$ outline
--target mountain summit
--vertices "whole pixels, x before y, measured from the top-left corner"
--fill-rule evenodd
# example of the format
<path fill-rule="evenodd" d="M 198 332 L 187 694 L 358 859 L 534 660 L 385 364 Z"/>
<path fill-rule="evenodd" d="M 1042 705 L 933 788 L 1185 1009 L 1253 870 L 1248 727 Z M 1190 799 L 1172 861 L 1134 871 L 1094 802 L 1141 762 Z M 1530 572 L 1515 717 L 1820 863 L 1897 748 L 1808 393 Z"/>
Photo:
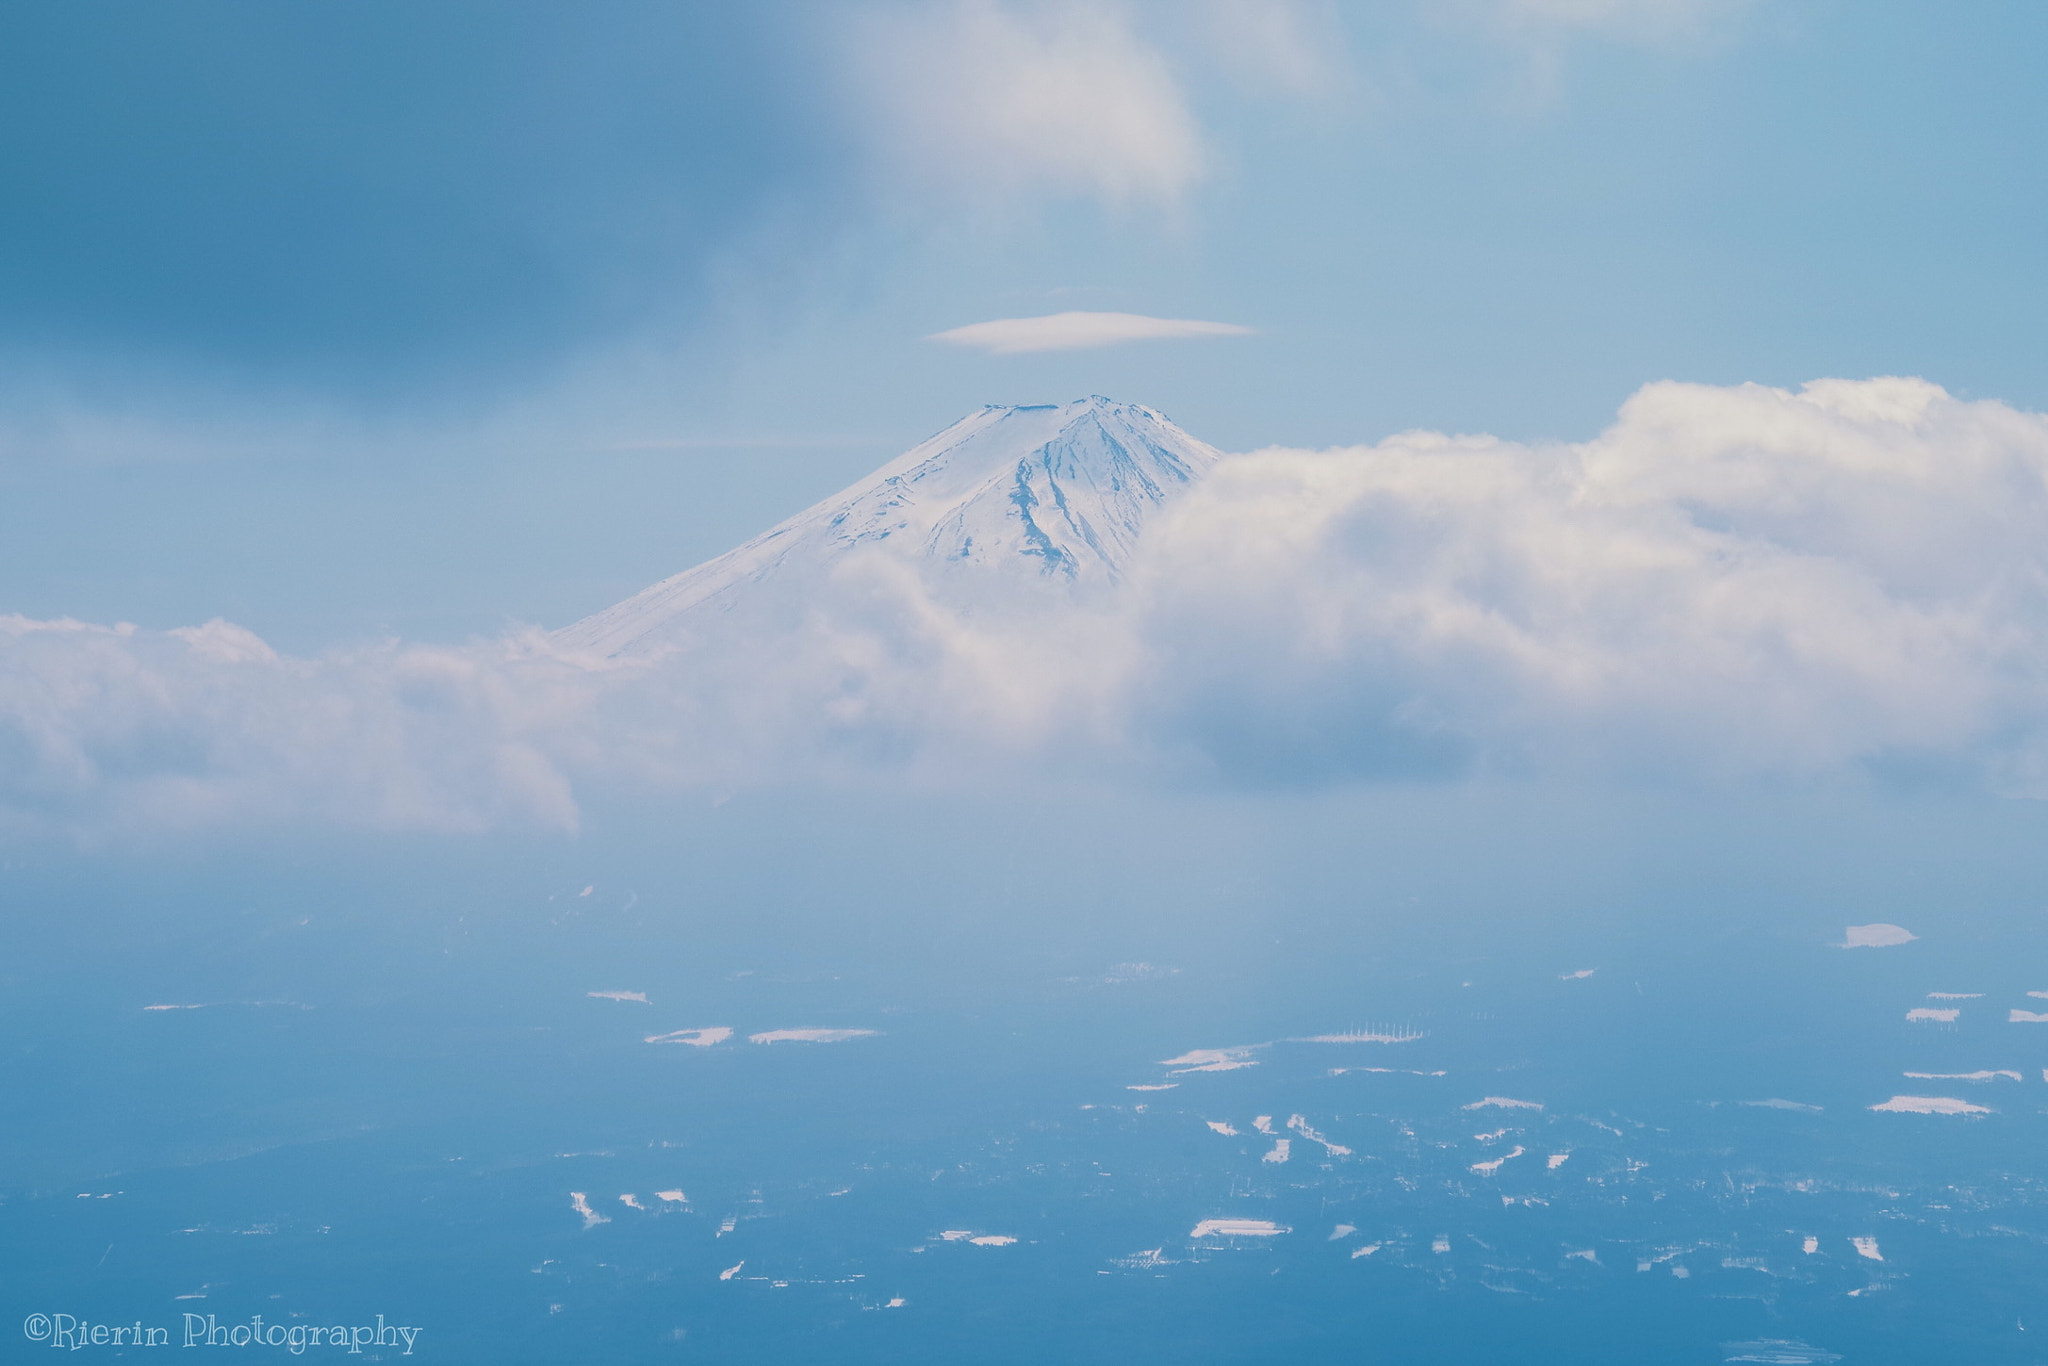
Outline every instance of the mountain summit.
<path fill-rule="evenodd" d="M 1094 397 L 1061 405 L 989 406 L 959 421 L 860 481 L 724 555 L 661 582 L 554 634 L 557 644 L 571 651 L 609 656 L 635 654 L 672 644 L 708 613 L 730 612 L 757 586 L 822 576 L 856 552 L 891 553 L 912 562 L 917 572 L 965 603 L 1018 583 L 1082 584 L 1117 580 L 1149 516 L 1207 471 L 1220 455 L 1152 409 Z"/>

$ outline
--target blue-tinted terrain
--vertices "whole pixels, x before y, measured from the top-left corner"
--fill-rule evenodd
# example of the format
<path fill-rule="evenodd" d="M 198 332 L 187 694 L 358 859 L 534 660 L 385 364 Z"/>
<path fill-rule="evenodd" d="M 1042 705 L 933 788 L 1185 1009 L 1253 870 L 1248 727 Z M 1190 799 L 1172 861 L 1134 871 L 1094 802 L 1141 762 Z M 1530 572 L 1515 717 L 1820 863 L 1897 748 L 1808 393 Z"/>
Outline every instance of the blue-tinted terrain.
<path fill-rule="evenodd" d="M 1263 802 L 740 798 L 714 809 L 613 814 L 580 840 L 383 845 L 374 866 L 350 848 L 17 857 L 6 870 L 1 1236 L 12 1359 L 36 1359 L 19 1326 L 33 1313 L 166 1327 L 177 1351 L 185 1314 L 300 1326 L 385 1321 L 419 1328 L 413 1358 L 447 1362 L 1116 1361 L 2037 1362 L 2047 1328 L 2048 1200 L 2041 1167 L 2048 1060 L 2048 987 L 2048 885 L 2031 804 L 1864 799 L 1684 809 L 1425 792 Z M 1901 924 L 1912 942 L 1842 949 L 1847 925 Z M 1983 1113 L 1872 1111 L 1900 1096 L 1958 1101 Z"/>

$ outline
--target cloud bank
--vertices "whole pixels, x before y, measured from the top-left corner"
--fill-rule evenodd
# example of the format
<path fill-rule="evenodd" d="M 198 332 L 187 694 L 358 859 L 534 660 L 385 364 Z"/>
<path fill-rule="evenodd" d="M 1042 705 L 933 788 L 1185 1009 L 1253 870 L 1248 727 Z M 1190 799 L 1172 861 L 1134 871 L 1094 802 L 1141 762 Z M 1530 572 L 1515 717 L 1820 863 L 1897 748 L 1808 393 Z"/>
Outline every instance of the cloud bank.
<path fill-rule="evenodd" d="M 1822 380 L 1799 390 L 1661 383 L 1641 389 L 1593 441 L 1545 445 L 1419 431 L 1333 451 L 1269 449 L 1231 457 L 1151 525 L 1115 592 L 979 612 L 885 549 L 849 562 L 832 583 L 760 615 L 733 614 L 693 647 L 660 659 L 606 664 L 566 656 L 538 631 L 460 646 L 386 645 L 296 660 L 225 622 L 174 632 L 0 618 L 0 809 L 16 828 L 82 831 L 281 819 L 461 831 L 511 823 L 572 827 L 579 791 L 790 781 L 888 771 L 984 779 L 992 762 L 1157 782 L 1293 783 L 1496 772 L 1717 781 L 1940 772 L 2013 795 L 2048 796 L 2048 419 L 1994 402 L 1961 401 L 1922 379 Z"/>
<path fill-rule="evenodd" d="M 1590 443 L 1536 448 L 1490 438 L 1411 433 L 1354 451 L 1265 451 L 1227 464 L 1168 523 L 1145 561 L 1148 628 L 1173 666 L 1161 673 L 1194 727 L 1247 754 L 1318 748 L 1358 766 L 1381 744 L 1393 763 L 1405 740 L 1511 763 L 1682 766 L 1722 772 L 1813 771 L 1878 759 L 1979 757 L 2029 791 L 2038 785 L 2044 614 L 2041 532 L 2048 529 L 2048 422 L 1997 403 L 1964 403 L 1920 379 L 1815 382 L 1802 391 L 1657 383 L 1633 396 L 1612 428 Z"/>
<path fill-rule="evenodd" d="M 1157 318 L 1129 313 L 1070 311 L 1046 316 L 994 320 L 958 327 L 930 335 L 928 340 L 981 349 L 997 355 L 1063 350 L 1088 349 L 1144 340 L 1183 339 L 1252 335 L 1255 329 L 1233 324 L 1198 320 Z"/>

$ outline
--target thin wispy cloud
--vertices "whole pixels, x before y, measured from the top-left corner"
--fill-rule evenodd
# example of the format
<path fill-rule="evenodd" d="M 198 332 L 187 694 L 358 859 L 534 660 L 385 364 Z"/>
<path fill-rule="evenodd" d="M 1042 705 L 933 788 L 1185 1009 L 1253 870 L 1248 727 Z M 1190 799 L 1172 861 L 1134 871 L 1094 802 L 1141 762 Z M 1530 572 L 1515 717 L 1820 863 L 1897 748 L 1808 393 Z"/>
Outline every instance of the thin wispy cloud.
<path fill-rule="evenodd" d="M 1138 341 L 1188 339 L 1255 335 L 1255 329 L 1235 324 L 1202 320 L 1161 318 L 1121 312 L 1070 311 L 1044 316 L 991 320 L 931 334 L 929 340 L 987 351 L 997 355 L 1097 348 Z"/>
<path fill-rule="evenodd" d="M 867 139 L 880 162 L 896 179 L 948 197 L 1000 201 L 1041 193 L 1093 197 L 1116 204 L 1175 202 L 1207 169 L 1204 137 L 1181 82 L 1162 52 L 1137 32 L 1116 7 L 1086 4 L 1001 4 L 988 0 L 871 9 L 859 15 L 845 50 Z"/>

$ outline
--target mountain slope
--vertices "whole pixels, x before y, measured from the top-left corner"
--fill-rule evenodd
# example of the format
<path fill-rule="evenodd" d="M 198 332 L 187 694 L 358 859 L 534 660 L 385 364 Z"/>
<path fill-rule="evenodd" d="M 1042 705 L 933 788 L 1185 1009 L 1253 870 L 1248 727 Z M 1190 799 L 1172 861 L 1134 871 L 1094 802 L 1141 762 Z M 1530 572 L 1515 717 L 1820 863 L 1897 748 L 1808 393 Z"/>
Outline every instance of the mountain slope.
<path fill-rule="evenodd" d="M 963 606 L 1020 584 L 1075 585 L 1116 581 L 1150 515 L 1209 469 L 1220 454 L 1150 409 L 1096 397 L 1061 405 L 984 407 L 855 484 L 739 547 L 555 633 L 555 644 L 573 653 L 618 656 L 665 648 L 708 614 L 730 612 L 768 583 L 800 587 L 854 553 L 889 553 L 908 561 L 922 577 Z"/>

